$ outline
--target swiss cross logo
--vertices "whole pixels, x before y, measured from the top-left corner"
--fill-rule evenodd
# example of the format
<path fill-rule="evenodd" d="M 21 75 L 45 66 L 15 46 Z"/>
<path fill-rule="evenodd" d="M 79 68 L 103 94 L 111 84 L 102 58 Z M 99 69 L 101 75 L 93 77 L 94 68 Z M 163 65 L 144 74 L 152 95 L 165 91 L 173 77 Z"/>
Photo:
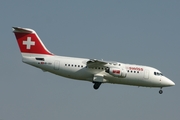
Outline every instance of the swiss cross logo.
<path fill-rule="evenodd" d="M 31 46 L 36 44 L 35 43 L 34 41 L 31 41 L 31 37 L 27 37 L 27 40 L 23 41 L 23 45 L 26 45 L 26 49 L 31 49 Z"/>

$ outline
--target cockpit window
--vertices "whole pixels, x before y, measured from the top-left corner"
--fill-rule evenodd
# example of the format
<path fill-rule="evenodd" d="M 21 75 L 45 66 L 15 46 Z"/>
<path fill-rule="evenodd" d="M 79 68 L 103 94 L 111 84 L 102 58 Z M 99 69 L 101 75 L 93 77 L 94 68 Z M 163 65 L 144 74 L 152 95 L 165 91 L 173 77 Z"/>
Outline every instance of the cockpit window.
<path fill-rule="evenodd" d="M 154 75 L 159 76 L 163 76 L 163 74 L 158 72 L 154 72 Z"/>

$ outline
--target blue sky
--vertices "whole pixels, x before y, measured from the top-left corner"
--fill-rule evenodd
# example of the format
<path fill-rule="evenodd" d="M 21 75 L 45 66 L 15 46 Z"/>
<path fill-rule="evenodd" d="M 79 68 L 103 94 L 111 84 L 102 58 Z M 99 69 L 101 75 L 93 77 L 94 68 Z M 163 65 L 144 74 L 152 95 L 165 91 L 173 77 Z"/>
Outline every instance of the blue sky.
<path fill-rule="evenodd" d="M 138 1 L 131 0 L 127 1 L 123 0 L 90 0 L 92 1 L 82 0 L 73 1 L 67 0 L 54 0 L 50 1 L 36 0 L 27 1 L 19 0 L 14 1 L 10 0 L 2 0 L 0 6 L 0 27 L 1 31 L 0 38 L 1 42 L 0 46 L 1 56 L 1 67 L 0 71 L 1 75 L 0 86 L 0 120 L 47 120 L 72 119 L 76 120 L 109 119 L 120 119 L 127 120 L 131 119 L 138 120 L 151 120 L 155 119 L 162 120 L 178 120 L 180 116 L 179 112 L 180 108 L 178 91 L 180 91 L 179 84 L 179 65 L 180 57 L 179 53 L 180 43 L 180 23 L 180 1 L 176 0 L 154 0 L 150 1 L 136 0 Z M 38 34 L 48 49 L 52 52 L 59 55 L 109 60 L 151 66 L 157 68 L 166 76 L 175 82 L 177 85 L 169 88 L 163 88 L 164 93 L 161 95 L 158 94 L 159 88 L 146 88 L 121 85 L 103 84 L 97 91 L 92 88 L 93 84 L 88 82 L 78 81 L 65 78 L 45 72 L 27 65 L 21 62 L 21 55 L 11 28 L 13 26 L 25 27 L 34 29 Z"/>

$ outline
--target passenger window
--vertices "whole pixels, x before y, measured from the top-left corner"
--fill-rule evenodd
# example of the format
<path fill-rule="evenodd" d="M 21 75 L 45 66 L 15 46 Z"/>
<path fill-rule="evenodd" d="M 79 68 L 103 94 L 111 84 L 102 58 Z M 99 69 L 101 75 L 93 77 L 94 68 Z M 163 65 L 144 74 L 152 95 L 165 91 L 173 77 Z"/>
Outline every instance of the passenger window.
<path fill-rule="evenodd" d="M 156 72 L 154 72 L 154 75 L 156 75 Z"/>

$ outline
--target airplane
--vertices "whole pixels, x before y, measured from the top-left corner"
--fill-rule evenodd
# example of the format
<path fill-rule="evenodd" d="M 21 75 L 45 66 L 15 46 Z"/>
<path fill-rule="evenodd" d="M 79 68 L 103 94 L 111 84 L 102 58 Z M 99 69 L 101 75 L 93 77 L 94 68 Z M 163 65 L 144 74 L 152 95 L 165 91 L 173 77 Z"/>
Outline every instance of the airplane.
<path fill-rule="evenodd" d="M 135 86 L 149 87 L 153 87 L 160 88 L 159 93 L 160 94 L 164 93 L 163 92 L 162 88 L 164 87 L 168 87 L 173 86 L 176 84 L 168 78 L 163 75 L 160 71 L 155 68 L 147 66 L 131 64 L 127 64 L 119 62 L 106 61 L 102 60 L 94 59 L 80 58 L 61 56 L 56 55 L 49 51 L 45 46 L 37 34 L 33 29 L 17 27 L 12 27 L 22 56 L 22 62 L 49 72 L 60 76 L 73 79 L 78 80 L 88 81 L 94 83 L 93 87 L 96 91 L 99 88 L 102 83 L 106 83 L 119 84 Z"/>

